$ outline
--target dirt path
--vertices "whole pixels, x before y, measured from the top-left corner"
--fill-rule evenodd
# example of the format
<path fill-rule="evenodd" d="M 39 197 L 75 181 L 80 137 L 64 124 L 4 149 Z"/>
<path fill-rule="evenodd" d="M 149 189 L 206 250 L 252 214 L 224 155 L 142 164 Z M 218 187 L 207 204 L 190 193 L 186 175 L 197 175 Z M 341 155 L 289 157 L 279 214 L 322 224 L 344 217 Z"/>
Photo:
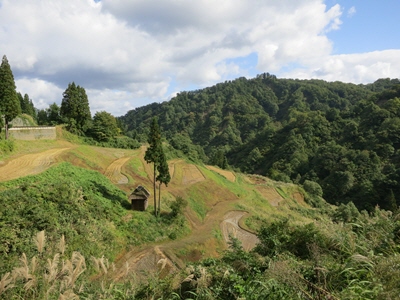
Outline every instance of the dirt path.
<path fill-rule="evenodd" d="M 57 157 L 63 152 L 71 148 L 55 148 L 43 152 L 31 154 L 24 155 L 15 159 L 11 160 L 4 164 L 0 164 L 0 181 L 6 181 L 14 179 L 21 177 L 40 173 L 47 169 L 52 165 L 57 162 Z"/>
<path fill-rule="evenodd" d="M 122 166 L 132 157 L 123 157 L 116 160 L 109 165 L 105 171 L 105 176 L 109 178 L 112 182 L 119 184 L 127 184 L 128 182 L 128 178 L 124 175 L 121 172 Z"/>
<path fill-rule="evenodd" d="M 248 213 L 241 211 L 230 211 L 224 216 L 224 220 L 221 223 L 221 229 L 224 239 L 225 243 L 229 243 L 230 236 L 237 238 L 242 244 L 244 250 L 248 251 L 255 247 L 259 240 L 257 236 L 243 229 L 239 226 L 239 222 L 242 217 Z"/>
<path fill-rule="evenodd" d="M 198 245 L 205 244 L 213 238 L 213 229 L 218 222 L 222 233 L 225 245 L 227 246 L 231 235 L 237 238 L 241 241 L 243 248 L 247 251 L 252 249 L 258 241 L 258 238 L 253 234 L 243 229 L 239 225 L 239 221 L 248 212 L 240 211 L 229 211 L 226 201 L 218 204 L 219 208 L 209 212 L 204 222 L 201 226 L 194 228 L 190 235 L 182 239 L 174 241 L 168 241 L 160 244 L 137 249 L 126 253 L 116 264 L 117 268 L 112 277 L 116 280 L 121 279 L 133 271 L 136 274 L 158 274 L 167 274 L 177 269 L 179 264 L 174 253 L 175 250 L 184 248 L 189 245 Z M 223 217 L 221 212 L 226 214 Z"/>

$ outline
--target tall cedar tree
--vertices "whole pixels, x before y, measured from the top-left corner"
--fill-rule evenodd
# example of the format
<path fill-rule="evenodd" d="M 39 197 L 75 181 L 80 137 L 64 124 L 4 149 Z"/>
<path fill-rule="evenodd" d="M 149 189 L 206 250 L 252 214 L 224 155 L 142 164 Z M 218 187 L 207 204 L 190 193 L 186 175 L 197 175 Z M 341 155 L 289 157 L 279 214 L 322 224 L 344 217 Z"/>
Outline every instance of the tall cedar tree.
<path fill-rule="evenodd" d="M 90 111 L 88 98 L 86 92 L 84 88 L 76 85 L 72 81 L 68 86 L 64 93 L 61 105 L 60 112 L 61 117 L 65 118 L 68 124 L 69 130 L 76 133 L 81 133 L 85 132 L 88 128 L 91 120 L 91 115 Z"/>
<path fill-rule="evenodd" d="M 22 95 L 19 91 L 17 94 L 20 104 L 21 109 L 21 113 L 30 115 L 31 116 L 36 119 L 36 117 L 35 108 L 31 99 L 29 99 L 29 95 L 27 94 L 26 93 L 23 97 Z"/>
<path fill-rule="evenodd" d="M 156 187 L 156 182 L 157 168 L 159 164 L 161 156 L 163 152 L 162 150 L 161 137 L 160 129 L 159 127 L 157 118 L 155 117 L 152 121 L 148 138 L 149 147 L 147 149 L 145 153 L 145 157 L 144 158 L 147 163 L 153 163 L 153 171 L 154 169 L 153 178 L 154 202 L 154 213 L 157 217 L 157 210 Z"/>
<path fill-rule="evenodd" d="M 167 186 L 171 179 L 171 176 L 170 176 L 168 163 L 166 159 L 166 157 L 161 144 L 161 153 L 159 163 L 157 167 L 158 171 L 158 174 L 156 180 L 159 181 L 159 188 L 158 207 L 158 215 L 160 214 L 161 200 L 161 186 L 164 182 L 165 186 Z"/>
<path fill-rule="evenodd" d="M 16 87 L 13 75 L 8 61 L 6 56 L 4 54 L 0 68 L 0 116 L 4 117 L 5 125 L 5 138 L 8 139 L 8 128 L 9 122 L 13 120 L 17 115 L 21 113 L 21 109 L 19 101 L 16 90 Z"/>

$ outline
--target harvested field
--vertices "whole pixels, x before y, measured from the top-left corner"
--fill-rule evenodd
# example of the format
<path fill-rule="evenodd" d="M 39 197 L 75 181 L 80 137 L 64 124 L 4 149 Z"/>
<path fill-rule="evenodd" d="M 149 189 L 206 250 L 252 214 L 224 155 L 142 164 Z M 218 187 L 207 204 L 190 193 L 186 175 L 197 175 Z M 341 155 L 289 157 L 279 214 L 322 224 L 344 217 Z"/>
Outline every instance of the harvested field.
<path fill-rule="evenodd" d="M 55 148 L 43 152 L 31 154 L 24 155 L 15 159 L 11 160 L 4 164 L 0 164 L 0 181 L 5 181 L 14 179 L 26 176 L 40 173 L 47 169 L 52 165 L 56 163 L 59 155 L 70 148 Z"/>
<path fill-rule="evenodd" d="M 190 164 L 186 164 L 183 168 L 183 173 L 182 184 L 184 185 L 193 184 L 205 180 L 205 178 L 203 174 L 200 171 L 197 166 Z"/>
<path fill-rule="evenodd" d="M 279 195 L 275 188 L 266 186 L 258 185 L 260 186 L 256 186 L 257 191 L 266 199 L 267 199 L 270 204 L 275 207 L 279 206 L 281 202 L 285 201 L 284 200 L 281 195 Z"/>
<path fill-rule="evenodd" d="M 235 182 L 236 178 L 235 174 L 231 171 L 223 170 L 214 166 L 206 165 L 207 169 L 211 170 L 218 173 L 223 176 L 227 179 L 233 182 Z"/>
<path fill-rule="evenodd" d="M 128 182 L 128 178 L 124 175 L 121 173 L 121 169 L 124 164 L 131 158 L 129 157 L 123 157 L 116 160 L 109 165 L 105 171 L 105 176 L 109 178 L 112 182 L 119 184 L 127 184 Z"/>

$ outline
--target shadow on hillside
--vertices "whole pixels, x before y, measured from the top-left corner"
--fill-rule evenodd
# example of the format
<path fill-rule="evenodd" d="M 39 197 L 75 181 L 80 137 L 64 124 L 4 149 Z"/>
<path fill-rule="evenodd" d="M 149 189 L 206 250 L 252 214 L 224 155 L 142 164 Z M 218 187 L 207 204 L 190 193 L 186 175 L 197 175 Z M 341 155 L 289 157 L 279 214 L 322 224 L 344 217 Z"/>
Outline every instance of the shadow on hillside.
<path fill-rule="evenodd" d="M 99 192 L 103 197 L 108 199 L 115 203 L 119 203 L 123 208 L 127 210 L 131 209 L 131 205 L 128 200 L 128 199 L 125 194 L 121 196 L 122 191 L 119 191 L 117 195 L 116 190 L 111 190 L 107 187 L 94 181 L 91 181 L 97 192 Z"/>

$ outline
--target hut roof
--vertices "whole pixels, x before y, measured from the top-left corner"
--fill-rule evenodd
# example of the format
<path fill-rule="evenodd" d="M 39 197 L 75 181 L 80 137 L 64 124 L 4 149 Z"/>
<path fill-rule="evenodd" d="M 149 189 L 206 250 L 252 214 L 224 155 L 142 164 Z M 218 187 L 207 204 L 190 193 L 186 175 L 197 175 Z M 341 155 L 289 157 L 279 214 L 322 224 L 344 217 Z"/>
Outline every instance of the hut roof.
<path fill-rule="evenodd" d="M 131 197 L 134 196 L 139 196 L 143 197 L 148 198 L 150 195 L 149 191 L 144 187 L 140 185 L 132 192 Z"/>

